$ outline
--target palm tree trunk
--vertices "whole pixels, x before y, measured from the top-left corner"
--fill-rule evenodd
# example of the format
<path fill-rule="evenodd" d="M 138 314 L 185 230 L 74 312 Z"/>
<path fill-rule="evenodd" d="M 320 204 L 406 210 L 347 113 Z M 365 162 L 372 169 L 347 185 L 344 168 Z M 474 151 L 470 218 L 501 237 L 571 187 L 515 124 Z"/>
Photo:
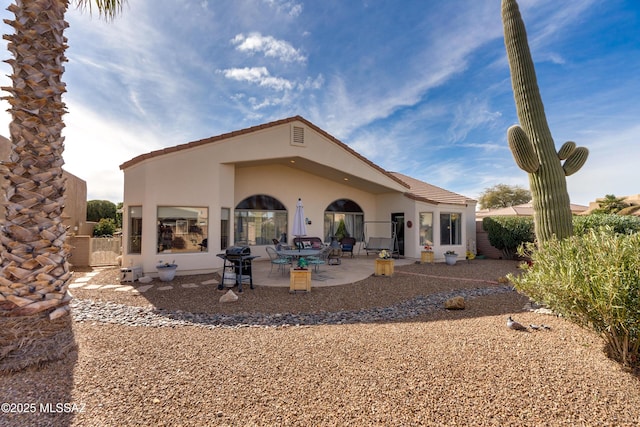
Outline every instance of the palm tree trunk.
<path fill-rule="evenodd" d="M 66 228 L 61 220 L 64 204 L 65 180 L 62 174 L 64 139 L 61 134 L 64 125 L 62 117 L 66 110 L 61 96 L 66 90 L 62 79 L 67 45 L 63 32 L 68 25 L 64 18 L 69 2 L 65 0 L 16 0 L 8 8 L 15 16 L 15 20 L 6 22 L 16 31 L 4 37 L 14 58 L 6 61 L 13 67 L 12 80 L 14 86 L 1 88 L 11 94 L 8 98 L 12 120 L 10 127 L 11 151 L 9 159 L 2 162 L 1 171 L 5 178 L 2 188 L 6 194 L 5 218 L 0 229 L 1 260 L 0 273 L 0 371 L 21 369 L 31 364 L 39 364 L 62 357 L 73 343 L 68 305 L 71 298 L 66 290 L 72 274 L 67 260 L 70 254 L 70 247 L 66 242 Z"/>

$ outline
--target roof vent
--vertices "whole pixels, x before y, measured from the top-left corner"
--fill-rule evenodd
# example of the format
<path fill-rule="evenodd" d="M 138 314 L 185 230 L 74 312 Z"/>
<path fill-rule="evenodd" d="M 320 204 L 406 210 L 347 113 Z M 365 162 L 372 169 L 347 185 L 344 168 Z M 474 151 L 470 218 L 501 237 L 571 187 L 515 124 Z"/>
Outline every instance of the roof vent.
<path fill-rule="evenodd" d="M 291 145 L 302 146 L 304 146 L 304 127 L 296 126 L 292 126 L 291 141 Z"/>

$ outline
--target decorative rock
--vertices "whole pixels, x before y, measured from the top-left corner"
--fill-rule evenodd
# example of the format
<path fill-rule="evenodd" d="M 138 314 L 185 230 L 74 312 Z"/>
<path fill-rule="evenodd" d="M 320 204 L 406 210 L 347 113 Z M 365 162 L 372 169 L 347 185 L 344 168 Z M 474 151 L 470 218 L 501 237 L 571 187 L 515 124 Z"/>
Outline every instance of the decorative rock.
<path fill-rule="evenodd" d="M 153 279 L 149 276 L 143 276 L 137 279 L 141 283 L 150 283 Z"/>
<path fill-rule="evenodd" d="M 231 290 L 230 290 L 222 296 L 219 301 L 222 303 L 230 302 L 234 302 L 238 300 L 238 296 Z"/>
<path fill-rule="evenodd" d="M 509 286 L 493 286 L 485 288 L 472 288 L 427 295 L 421 295 L 388 307 L 378 307 L 355 310 L 342 310 L 337 312 L 291 313 L 276 313 L 272 314 L 252 313 L 222 314 L 191 313 L 178 310 L 174 311 L 151 307 L 133 307 L 115 303 L 74 298 L 70 303 L 74 320 L 78 322 L 88 321 L 92 322 L 115 323 L 131 326 L 160 327 L 194 326 L 212 329 L 217 328 L 274 327 L 285 327 L 315 325 L 334 325 L 381 321 L 390 321 L 407 319 L 444 309 L 444 302 L 462 294 L 466 299 L 484 296 L 516 292 Z"/>
<path fill-rule="evenodd" d="M 465 309 L 465 302 L 464 298 L 460 296 L 456 296 L 447 300 L 444 305 L 446 309 L 451 310 L 461 310 Z"/>

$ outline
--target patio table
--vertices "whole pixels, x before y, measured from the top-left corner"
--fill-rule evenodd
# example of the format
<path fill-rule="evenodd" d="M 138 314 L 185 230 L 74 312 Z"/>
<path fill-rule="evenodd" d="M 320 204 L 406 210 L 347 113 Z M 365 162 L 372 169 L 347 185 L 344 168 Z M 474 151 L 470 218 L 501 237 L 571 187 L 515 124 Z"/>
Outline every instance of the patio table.
<path fill-rule="evenodd" d="M 310 248 L 308 249 L 303 249 L 297 250 L 299 249 L 282 250 L 276 251 L 280 255 L 289 256 L 295 258 L 315 256 L 319 256 L 325 248 L 312 249 Z"/>

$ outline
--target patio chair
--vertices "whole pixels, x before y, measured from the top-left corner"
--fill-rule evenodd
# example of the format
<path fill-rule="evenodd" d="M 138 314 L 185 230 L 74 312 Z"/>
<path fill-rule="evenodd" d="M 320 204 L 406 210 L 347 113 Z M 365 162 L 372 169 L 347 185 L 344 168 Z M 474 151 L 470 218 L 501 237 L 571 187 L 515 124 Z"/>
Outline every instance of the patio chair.
<path fill-rule="evenodd" d="M 350 253 L 351 258 L 353 258 L 353 251 L 356 243 L 356 239 L 352 237 L 345 237 L 340 241 L 341 245 L 343 254 L 346 253 Z"/>
<path fill-rule="evenodd" d="M 274 248 L 267 246 L 266 250 L 271 262 L 271 270 L 269 274 L 271 274 L 273 270 L 273 265 L 277 265 L 283 276 L 285 272 L 285 265 L 291 264 L 291 259 L 287 257 L 281 256 L 278 254 Z"/>
<path fill-rule="evenodd" d="M 319 266 L 327 263 L 327 259 L 328 255 L 332 248 L 328 247 L 323 248 L 325 249 L 316 257 L 317 256 L 306 257 L 306 259 L 309 265 L 313 265 L 314 267 L 315 272 L 319 272 Z"/>

